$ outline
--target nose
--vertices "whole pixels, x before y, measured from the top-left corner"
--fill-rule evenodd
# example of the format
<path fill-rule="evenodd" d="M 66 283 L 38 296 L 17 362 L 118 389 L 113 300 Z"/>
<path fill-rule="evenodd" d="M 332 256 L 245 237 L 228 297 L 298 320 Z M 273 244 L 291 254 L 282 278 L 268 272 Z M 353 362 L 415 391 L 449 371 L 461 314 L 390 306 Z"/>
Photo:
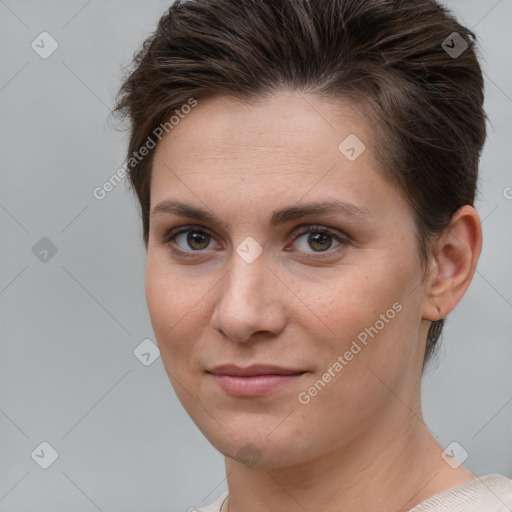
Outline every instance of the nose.
<path fill-rule="evenodd" d="M 216 303 L 212 314 L 211 327 L 223 334 L 225 338 L 238 342 L 246 342 L 265 336 L 271 338 L 278 335 L 283 330 L 286 323 L 286 311 L 283 298 L 286 292 L 286 287 L 276 276 L 275 272 L 269 267 L 263 254 L 250 263 L 246 261 L 234 252 L 232 266 L 217 287 Z"/>

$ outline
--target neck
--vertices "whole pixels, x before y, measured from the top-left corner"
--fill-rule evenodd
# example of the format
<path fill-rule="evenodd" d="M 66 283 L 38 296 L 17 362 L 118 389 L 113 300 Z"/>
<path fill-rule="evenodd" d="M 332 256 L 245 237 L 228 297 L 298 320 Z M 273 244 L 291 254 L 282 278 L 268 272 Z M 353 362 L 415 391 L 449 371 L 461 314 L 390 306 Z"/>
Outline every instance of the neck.
<path fill-rule="evenodd" d="M 419 404 L 414 411 L 401 404 L 385 418 L 380 417 L 375 423 L 344 444 L 335 447 L 315 459 L 294 466 L 265 468 L 256 466 L 249 468 L 230 458 L 226 458 L 226 470 L 229 492 L 229 498 L 222 509 L 231 512 L 275 512 L 285 510 L 291 512 L 309 510 L 356 512 L 402 512 L 407 511 L 431 496 L 474 478 L 473 474 L 461 466 L 453 470 L 441 457 L 442 449 L 424 424 Z"/>

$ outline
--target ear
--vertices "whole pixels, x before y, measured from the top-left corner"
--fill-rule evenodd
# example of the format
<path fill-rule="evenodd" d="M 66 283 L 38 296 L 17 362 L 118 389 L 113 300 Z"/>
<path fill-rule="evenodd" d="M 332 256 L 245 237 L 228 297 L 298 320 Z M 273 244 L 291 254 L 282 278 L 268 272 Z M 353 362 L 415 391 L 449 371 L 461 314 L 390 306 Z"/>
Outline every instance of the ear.
<path fill-rule="evenodd" d="M 451 312 L 462 298 L 472 280 L 481 251 L 482 245 L 482 238 L 481 221 L 475 209 L 469 205 L 465 205 L 455 212 L 450 224 L 434 244 L 424 285 L 425 300 L 423 306 L 423 318 L 433 321 L 440 320 Z"/>

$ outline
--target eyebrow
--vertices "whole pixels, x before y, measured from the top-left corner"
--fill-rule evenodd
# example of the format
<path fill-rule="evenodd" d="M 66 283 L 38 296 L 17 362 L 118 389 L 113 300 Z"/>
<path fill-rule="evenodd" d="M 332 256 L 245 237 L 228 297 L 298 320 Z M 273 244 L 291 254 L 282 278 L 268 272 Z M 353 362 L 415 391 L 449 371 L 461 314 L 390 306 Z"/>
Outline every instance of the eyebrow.
<path fill-rule="evenodd" d="M 343 201 L 328 201 L 319 203 L 311 203 L 298 206 L 292 206 L 272 211 L 270 226 L 276 226 L 282 224 L 288 221 L 308 216 L 315 216 L 325 214 L 340 214 L 354 218 L 362 218 L 371 216 L 370 211 L 365 208 Z M 181 202 L 176 200 L 169 199 L 161 202 L 155 206 L 151 212 L 151 216 L 166 214 L 172 214 L 201 221 L 216 223 L 227 227 L 226 223 L 210 211 L 202 208 Z"/>

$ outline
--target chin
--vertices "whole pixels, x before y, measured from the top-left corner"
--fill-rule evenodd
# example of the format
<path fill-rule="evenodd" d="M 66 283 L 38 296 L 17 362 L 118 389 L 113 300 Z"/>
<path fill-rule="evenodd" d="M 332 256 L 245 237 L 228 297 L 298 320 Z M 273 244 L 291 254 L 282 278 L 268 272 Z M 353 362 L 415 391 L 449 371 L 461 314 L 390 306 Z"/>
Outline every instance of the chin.
<path fill-rule="evenodd" d="M 215 449 L 227 457 L 249 468 L 253 467 L 264 468 L 274 468 L 294 465 L 304 461 L 306 454 L 297 449 L 297 445 L 303 445 L 296 432 L 291 432 L 283 425 L 278 426 L 280 421 L 260 422 L 258 426 L 249 417 L 246 422 L 235 419 L 232 423 L 224 421 L 221 426 L 210 418 L 207 423 L 197 426 Z"/>

